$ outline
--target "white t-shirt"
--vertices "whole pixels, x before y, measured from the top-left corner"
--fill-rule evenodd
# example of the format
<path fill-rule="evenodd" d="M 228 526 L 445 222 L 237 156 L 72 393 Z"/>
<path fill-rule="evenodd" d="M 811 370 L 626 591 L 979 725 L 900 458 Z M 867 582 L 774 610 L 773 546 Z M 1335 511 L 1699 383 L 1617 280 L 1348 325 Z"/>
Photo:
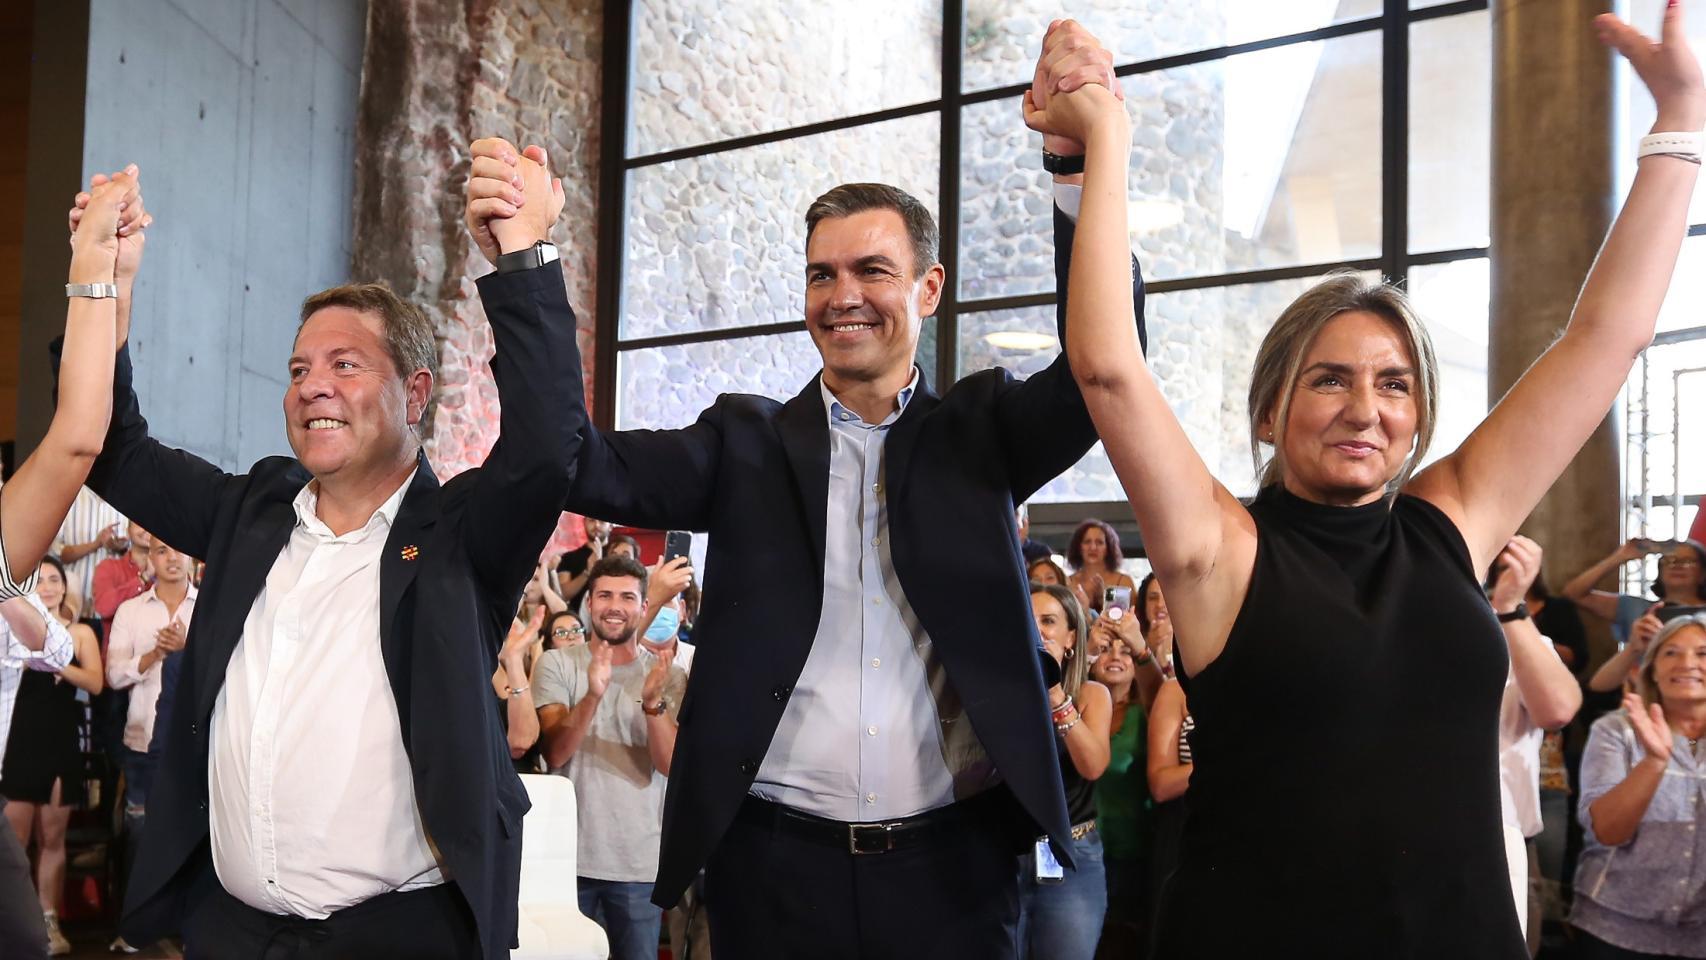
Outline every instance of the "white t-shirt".
<path fill-rule="evenodd" d="M 1517 828 L 1525 838 L 1535 837 L 1542 829 L 1539 796 L 1539 753 L 1544 733 L 1524 707 L 1514 673 L 1509 672 L 1504 690 L 1499 715 L 1499 753 L 1502 821 L 1505 826 Z M 1550 640 L 1543 637 L 1548 649 L 1557 653 Z"/>

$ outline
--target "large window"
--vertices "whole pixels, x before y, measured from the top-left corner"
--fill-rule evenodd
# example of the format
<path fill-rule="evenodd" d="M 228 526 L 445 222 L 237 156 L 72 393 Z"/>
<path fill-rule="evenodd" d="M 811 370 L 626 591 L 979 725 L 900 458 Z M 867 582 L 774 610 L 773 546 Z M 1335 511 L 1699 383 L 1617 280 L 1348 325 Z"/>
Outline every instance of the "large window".
<path fill-rule="evenodd" d="M 1690 228 L 1657 329 L 1655 341 L 1636 364 L 1625 393 L 1625 536 L 1667 540 L 1686 537 L 1697 515 L 1706 486 L 1706 188 L 1697 188 L 1690 210 Z M 1618 157 L 1633 158 L 1638 139 L 1649 131 L 1655 118 L 1652 101 L 1624 64 L 1620 63 L 1620 113 L 1625 119 Z M 1627 565 L 1622 572 L 1624 591 L 1643 595 L 1657 576 L 1656 560 L 1650 557 L 1645 565 Z M 1629 4 L 1632 21 L 1645 29 L 1655 29 L 1663 14 L 1664 0 L 1635 0 Z M 1706 49 L 1706 25 L 1697 16 L 1689 22 L 1690 39 L 1696 50 Z M 1634 176 L 1634 161 L 1628 160 L 1620 171 L 1625 188 Z"/>
<path fill-rule="evenodd" d="M 1039 0 L 876 0 L 861 4 L 802 4 L 789 0 L 636 0 L 608 4 L 609 27 L 630 41 L 608 90 L 626 133 L 606 143 L 602 200 L 618 212 L 601 225 L 601 334 L 596 411 L 601 421 L 622 428 L 684 426 L 722 391 L 794 396 L 820 365 L 803 324 L 804 211 L 815 196 L 841 181 L 880 180 L 901 186 L 937 210 L 950 283 L 936 318 L 927 322 L 919 362 L 938 389 L 968 373 L 999 364 L 1024 376 L 1056 355 L 1050 177 L 1042 170 L 1040 138 L 1023 127 L 1019 107 L 1046 25 L 1059 6 Z M 1134 131 L 1130 192 L 1132 244 L 1149 285 L 1150 362 L 1192 440 L 1213 470 L 1239 494 L 1254 490 L 1244 403 L 1255 345 L 1284 306 L 1319 276 L 1345 268 L 1407 284 L 1432 330 L 1445 367 L 1444 414 L 1433 452 L 1449 452 L 1485 412 L 1486 378 L 1490 26 L 1486 0 L 1430 4 L 1400 0 L 1089 0 L 1072 11 L 1114 51 Z M 1119 487 L 1100 448 L 1038 495 L 1040 501 L 1089 502 L 1120 499 Z"/>

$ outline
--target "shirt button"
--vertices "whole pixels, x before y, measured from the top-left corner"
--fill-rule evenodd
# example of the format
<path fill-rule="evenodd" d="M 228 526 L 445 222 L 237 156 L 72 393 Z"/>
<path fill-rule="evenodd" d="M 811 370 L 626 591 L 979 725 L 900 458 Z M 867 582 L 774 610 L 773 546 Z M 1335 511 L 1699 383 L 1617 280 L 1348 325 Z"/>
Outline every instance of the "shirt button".
<path fill-rule="evenodd" d="M 880 658 L 873 658 L 871 661 L 871 667 L 875 669 L 880 667 L 881 662 Z"/>
<path fill-rule="evenodd" d="M 874 483 L 872 486 L 873 492 L 880 493 L 881 491 L 881 483 Z"/>
<path fill-rule="evenodd" d="M 880 538 L 873 538 L 871 542 L 872 546 L 880 546 Z"/>
<path fill-rule="evenodd" d="M 867 734 L 873 737 L 877 735 L 877 727 L 873 725 L 867 728 Z"/>
<path fill-rule="evenodd" d="M 869 805 L 874 804 L 877 798 L 875 793 L 868 793 L 865 797 L 865 802 Z"/>
<path fill-rule="evenodd" d="M 881 605 L 882 601 L 880 597 L 873 597 L 872 600 L 873 605 L 877 606 Z"/>

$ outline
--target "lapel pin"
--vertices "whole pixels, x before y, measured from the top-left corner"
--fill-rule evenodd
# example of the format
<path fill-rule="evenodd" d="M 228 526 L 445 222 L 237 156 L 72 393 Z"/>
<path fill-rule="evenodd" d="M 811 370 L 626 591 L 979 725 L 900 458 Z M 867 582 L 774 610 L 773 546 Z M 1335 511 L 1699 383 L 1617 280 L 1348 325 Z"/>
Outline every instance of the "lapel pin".
<path fill-rule="evenodd" d="M 406 561 L 413 561 L 417 559 L 420 552 L 418 546 L 412 544 L 404 547 L 401 551 L 401 558 Z"/>

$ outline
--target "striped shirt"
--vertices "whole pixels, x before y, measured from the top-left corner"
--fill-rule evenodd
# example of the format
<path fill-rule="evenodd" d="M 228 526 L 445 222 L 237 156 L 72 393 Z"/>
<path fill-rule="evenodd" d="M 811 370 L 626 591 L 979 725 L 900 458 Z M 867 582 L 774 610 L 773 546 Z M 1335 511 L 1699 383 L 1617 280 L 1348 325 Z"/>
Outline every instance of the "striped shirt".
<path fill-rule="evenodd" d="M 1194 764 L 1193 756 L 1189 738 L 1195 727 L 1194 716 L 1187 714 L 1180 727 L 1179 736 L 1178 762 L 1182 765 Z"/>
<path fill-rule="evenodd" d="M 32 569 L 21 583 L 13 580 L 10 563 L 5 552 L 4 539 L 0 536 L 0 601 L 30 594 L 34 591 L 37 573 L 37 569 Z M 0 747 L 3 747 L 4 740 L 0 737 Z M 7 711 L 8 718 L 10 714 L 8 706 Z"/>
<path fill-rule="evenodd" d="M 9 623 L 0 618 L 0 681 L 0 761 L 2 763 L 18 690 L 24 670 L 30 669 L 57 673 L 72 660 L 74 643 L 68 630 L 50 615 L 38 597 L 31 593 L 23 598 L 46 620 L 47 634 L 42 651 L 31 651 L 13 635 Z"/>
<path fill-rule="evenodd" d="M 87 543 L 98 539 L 115 526 L 125 524 L 127 519 L 88 488 L 83 486 L 72 504 L 52 548 L 53 553 L 62 557 L 66 546 Z M 98 548 L 78 560 L 65 563 L 68 587 L 76 590 L 85 610 L 92 610 L 93 584 L 95 569 L 108 554 L 105 550 Z"/>

